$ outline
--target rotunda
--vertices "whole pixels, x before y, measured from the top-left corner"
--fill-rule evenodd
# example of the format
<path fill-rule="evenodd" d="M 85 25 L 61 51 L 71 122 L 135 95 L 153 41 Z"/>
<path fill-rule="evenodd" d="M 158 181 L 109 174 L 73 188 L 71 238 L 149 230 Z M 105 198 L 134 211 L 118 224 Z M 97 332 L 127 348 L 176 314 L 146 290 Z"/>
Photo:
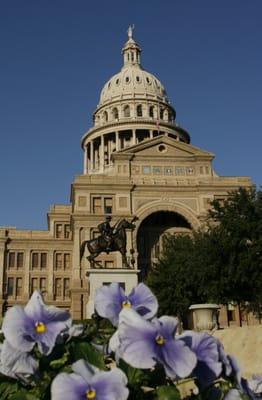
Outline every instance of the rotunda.
<path fill-rule="evenodd" d="M 175 120 L 176 116 L 176 112 L 169 101 L 164 87 L 160 81 L 152 74 L 144 70 L 141 65 L 141 50 L 139 46 L 133 38 L 133 29 L 129 26 L 128 33 L 128 39 L 122 50 L 123 60 L 123 65 L 120 71 L 108 80 L 101 91 L 99 103 L 93 115 L 94 126 L 90 130 L 86 132 L 82 139 L 82 147 L 85 153 L 84 160 L 84 174 L 103 173 L 109 169 L 111 165 L 111 157 L 113 153 L 157 136 L 164 135 L 185 143 L 190 143 L 190 137 L 188 133 L 176 124 Z"/>

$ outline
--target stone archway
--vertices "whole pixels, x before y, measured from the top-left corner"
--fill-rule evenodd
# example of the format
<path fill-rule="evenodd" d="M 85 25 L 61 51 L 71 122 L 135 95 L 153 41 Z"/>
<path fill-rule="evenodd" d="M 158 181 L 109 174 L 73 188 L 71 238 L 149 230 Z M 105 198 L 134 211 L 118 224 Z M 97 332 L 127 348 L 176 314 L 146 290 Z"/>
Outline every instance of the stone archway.
<path fill-rule="evenodd" d="M 160 255 L 163 249 L 164 239 L 167 234 L 172 234 L 191 233 L 193 226 L 185 217 L 174 211 L 162 210 L 158 211 L 152 212 L 143 219 L 138 228 L 136 237 L 138 269 L 140 269 L 140 280 L 144 280 L 150 270 Z"/>

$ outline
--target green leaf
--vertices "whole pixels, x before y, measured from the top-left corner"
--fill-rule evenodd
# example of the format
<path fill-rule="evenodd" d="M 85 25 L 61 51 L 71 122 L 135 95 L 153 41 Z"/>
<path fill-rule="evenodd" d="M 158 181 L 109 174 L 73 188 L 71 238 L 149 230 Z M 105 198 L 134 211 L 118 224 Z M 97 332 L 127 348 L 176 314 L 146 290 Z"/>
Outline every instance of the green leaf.
<path fill-rule="evenodd" d="M 157 399 L 160 400 L 179 400 L 181 399 L 180 394 L 177 388 L 173 386 L 160 386 L 157 390 Z"/>
<path fill-rule="evenodd" d="M 68 361 L 69 353 L 67 352 L 65 353 L 64 353 L 62 357 L 58 359 L 56 359 L 50 362 L 50 367 L 52 367 L 54 369 L 59 369 L 64 366 L 67 362 Z"/>
<path fill-rule="evenodd" d="M 99 352 L 90 344 L 86 342 L 73 342 L 70 347 L 70 350 L 73 360 L 76 361 L 80 359 L 83 359 L 87 361 L 91 364 L 99 368 L 100 369 L 105 370 L 106 368 L 103 355 Z"/>
<path fill-rule="evenodd" d="M 16 393 L 14 394 L 10 397 L 8 397 L 8 400 L 39 400 L 39 397 L 36 397 L 34 394 L 30 393 L 25 389 L 21 389 Z"/>
<path fill-rule="evenodd" d="M 18 388 L 17 382 L 15 382 L 9 381 L 5 382 L 4 381 L 0 383 L 0 399 L 3 400 L 8 399 L 11 394 L 16 392 Z"/>

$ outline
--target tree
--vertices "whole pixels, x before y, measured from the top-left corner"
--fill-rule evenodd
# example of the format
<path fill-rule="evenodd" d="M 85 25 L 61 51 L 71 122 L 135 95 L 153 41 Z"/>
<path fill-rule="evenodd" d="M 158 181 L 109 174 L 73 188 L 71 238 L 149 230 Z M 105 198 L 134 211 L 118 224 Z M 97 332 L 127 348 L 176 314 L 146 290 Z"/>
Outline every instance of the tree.
<path fill-rule="evenodd" d="M 164 251 L 161 257 L 148 277 L 148 283 L 152 288 L 159 299 L 161 312 L 176 315 L 183 317 L 186 313 L 190 304 L 196 303 L 211 302 L 223 304 L 233 301 L 261 316 L 262 307 L 262 194 L 253 188 L 249 190 L 242 189 L 229 195 L 228 199 L 223 204 L 215 200 L 209 213 L 208 226 L 206 230 L 195 232 L 190 236 L 170 236 L 166 238 Z"/>

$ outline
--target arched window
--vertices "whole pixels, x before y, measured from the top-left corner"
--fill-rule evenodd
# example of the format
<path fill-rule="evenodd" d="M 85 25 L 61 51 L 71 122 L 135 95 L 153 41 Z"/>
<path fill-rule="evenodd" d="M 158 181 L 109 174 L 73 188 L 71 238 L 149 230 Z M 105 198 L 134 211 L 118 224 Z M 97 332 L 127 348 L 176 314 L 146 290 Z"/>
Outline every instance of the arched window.
<path fill-rule="evenodd" d="M 160 112 L 160 119 L 163 119 L 164 111 L 161 107 Z"/>
<path fill-rule="evenodd" d="M 153 118 L 154 116 L 154 106 L 150 106 L 149 109 L 149 117 Z"/>
<path fill-rule="evenodd" d="M 129 116 L 130 118 L 130 108 L 127 104 L 124 108 L 124 117 L 128 118 Z"/>
<path fill-rule="evenodd" d="M 142 105 L 138 105 L 137 108 L 137 115 L 138 117 L 142 117 L 143 115 L 142 109 Z"/>
<path fill-rule="evenodd" d="M 108 121 L 108 114 L 106 110 L 103 115 L 103 119 L 105 123 L 106 122 Z"/>
<path fill-rule="evenodd" d="M 115 109 L 114 107 L 112 111 L 113 119 L 117 120 L 119 117 L 118 109 L 115 107 Z"/>

